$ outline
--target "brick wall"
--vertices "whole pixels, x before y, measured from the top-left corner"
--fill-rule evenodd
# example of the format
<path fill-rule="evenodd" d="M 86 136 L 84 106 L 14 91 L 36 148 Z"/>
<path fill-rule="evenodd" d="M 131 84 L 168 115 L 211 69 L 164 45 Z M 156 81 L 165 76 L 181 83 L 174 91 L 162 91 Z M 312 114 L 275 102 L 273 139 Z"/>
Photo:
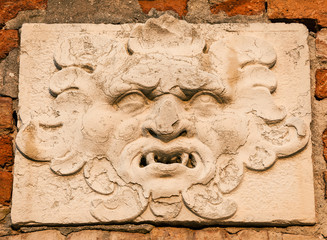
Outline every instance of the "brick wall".
<path fill-rule="evenodd" d="M 326 169 L 327 151 L 327 55 L 327 0 L 188 0 L 56 0 L 0 0 L 0 240 L 48 239 L 192 239 L 283 240 L 302 240 L 327 239 L 327 218 L 326 189 L 327 173 Z M 305 24 L 310 31 L 309 41 L 311 58 L 312 106 L 313 112 L 312 133 L 314 173 L 315 179 L 317 222 L 316 226 L 294 226 L 279 228 L 229 227 L 196 229 L 184 228 L 156 227 L 149 225 L 139 225 L 56 227 L 23 227 L 19 229 L 12 229 L 10 222 L 10 210 L 12 186 L 13 156 L 15 134 L 16 130 L 16 116 L 18 96 L 19 50 L 19 29 L 23 23 L 32 22 L 57 23 L 116 23 L 144 22 L 151 17 L 157 17 L 166 11 L 177 17 L 194 23 L 251 22 L 299 22 Z"/>

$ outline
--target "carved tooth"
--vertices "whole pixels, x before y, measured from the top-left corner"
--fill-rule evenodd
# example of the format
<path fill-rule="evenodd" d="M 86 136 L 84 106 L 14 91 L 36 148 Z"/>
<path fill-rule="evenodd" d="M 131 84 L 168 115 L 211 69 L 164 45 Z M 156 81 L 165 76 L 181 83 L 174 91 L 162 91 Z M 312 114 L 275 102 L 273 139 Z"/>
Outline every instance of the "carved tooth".
<path fill-rule="evenodd" d="M 147 153 L 146 160 L 147 165 L 152 164 L 150 163 L 155 163 L 154 157 L 154 153 L 149 153 L 148 155 Z"/>
<path fill-rule="evenodd" d="M 188 162 L 189 158 L 189 154 L 185 153 L 184 152 L 181 156 L 182 164 L 186 166 Z"/>

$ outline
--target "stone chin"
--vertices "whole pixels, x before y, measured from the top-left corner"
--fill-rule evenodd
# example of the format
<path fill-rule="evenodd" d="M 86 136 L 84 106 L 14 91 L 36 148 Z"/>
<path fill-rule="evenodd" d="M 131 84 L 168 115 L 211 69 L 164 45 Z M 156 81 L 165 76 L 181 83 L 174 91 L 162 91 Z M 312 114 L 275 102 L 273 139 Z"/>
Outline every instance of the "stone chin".
<path fill-rule="evenodd" d="M 119 176 L 127 183 L 136 183 L 143 187 L 144 193 L 147 197 L 151 194 L 154 199 L 162 197 L 168 197 L 179 194 L 190 187 L 195 184 L 206 184 L 215 176 L 215 165 L 216 159 L 210 149 L 200 141 L 194 138 L 183 138 L 185 137 L 163 144 L 160 140 L 144 138 L 141 138 L 127 145 L 123 150 L 119 162 L 115 167 Z"/>

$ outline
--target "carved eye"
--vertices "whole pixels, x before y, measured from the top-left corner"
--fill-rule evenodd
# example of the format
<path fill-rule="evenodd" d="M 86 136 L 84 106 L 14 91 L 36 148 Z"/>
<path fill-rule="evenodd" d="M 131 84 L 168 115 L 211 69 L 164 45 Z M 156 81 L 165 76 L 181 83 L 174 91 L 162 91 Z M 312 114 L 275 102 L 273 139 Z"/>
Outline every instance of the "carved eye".
<path fill-rule="evenodd" d="M 192 97 L 191 102 L 192 105 L 197 104 L 203 104 L 205 105 L 210 104 L 214 104 L 216 105 L 222 102 L 216 97 L 216 96 L 209 92 L 200 92 Z"/>
<path fill-rule="evenodd" d="M 118 99 L 118 100 L 116 103 L 119 109 L 126 113 L 138 113 L 144 109 L 147 104 L 147 100 L 145 98 L 141 93 L 137 92 L 132 92 L 125 95 Z"/>
<path fill-rule="evenodd" d="M 207 92 L 202 92 L 193 96 L 190 103 L 192 108 L 200 112 L 201 115 L 207 115 L 211 114 L 211 112 L 216 110 L 221 102 L 218 98 L 211 93 Z"/>

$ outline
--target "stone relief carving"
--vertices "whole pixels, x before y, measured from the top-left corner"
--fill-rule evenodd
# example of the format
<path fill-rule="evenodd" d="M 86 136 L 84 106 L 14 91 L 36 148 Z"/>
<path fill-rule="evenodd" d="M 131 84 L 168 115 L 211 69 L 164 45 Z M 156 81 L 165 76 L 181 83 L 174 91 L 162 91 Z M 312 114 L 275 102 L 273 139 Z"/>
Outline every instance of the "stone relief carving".
<path fill-rule="evenodd" d="M 308 125 L 301 117 L 292 117 L 286 108 L 275 103 L 273 93 L 278 90 L 276 78 L 272 70 L 278 60 L 275 50 L 267 41 L 251 36 L 233 36 L 207 42 L 193 25 L 165 15 L 157 19 L 150 19 L 144 24 L 136 25 L 126 42 L 88 34 L 62 39 L 53 53 L 53 60 L 57 70 L 50 78 L 49 91 L 53 99 L 48 113 L 34 117 L 20 128 L 16 141 L 18 149 L 23 156 L 33 161 L 48 162 L 53 173 L 64 178 L 82 171 L 87 185 L 98 194 L 107 196 L 91 200 L 89 211 L 94 218 L 101 222 L 123 222 L 138 218 L 148 207 L 157 219 L 172 221 L 179 215 L 183 207 L 200 218 L 208 220 L 222 220 L 230 218 L 237 212 L 239 203 L 227 196 L 241 184 L 246 168 L 255 171 L 263 171 L 272 167 L 276 161 L 298 153 L 306 147 L 310 136 Z"/>

